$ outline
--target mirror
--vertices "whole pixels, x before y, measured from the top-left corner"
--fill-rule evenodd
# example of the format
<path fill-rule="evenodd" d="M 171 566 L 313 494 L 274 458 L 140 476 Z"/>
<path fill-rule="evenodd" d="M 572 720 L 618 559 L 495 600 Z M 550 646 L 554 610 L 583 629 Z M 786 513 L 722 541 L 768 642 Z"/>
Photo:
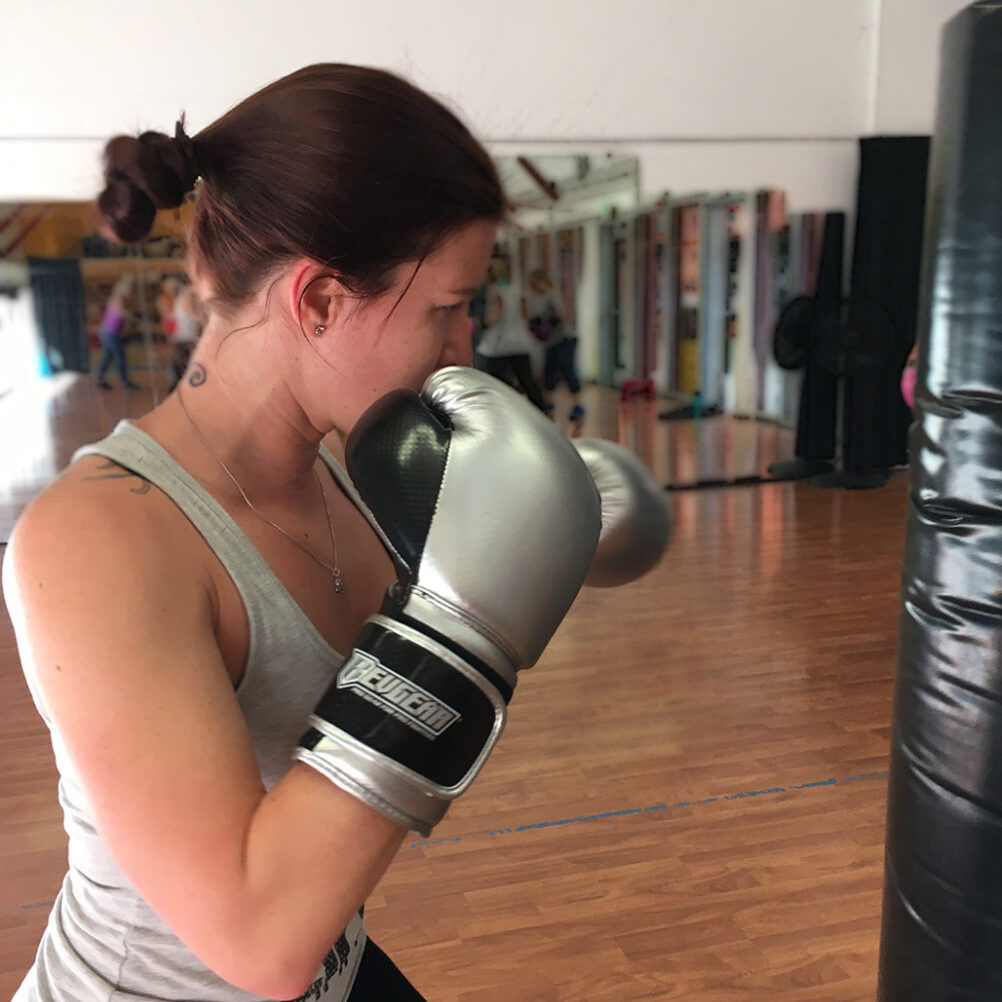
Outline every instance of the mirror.
<path fill-rule="evenodd" d="M 528 356 L 537 381 L 547 382 L 547 357 L 560 341 L 567 365 L 572 365 L 583 381 L 599 379 L 600 332 L 604 305 L 600 260 L 603 227 L 622 214 L 635 211 L 641 200 L 640 164 L 636 157 L 610 154 L 570 154 L 562 155 L 532 155 L 500 157 L 495 161 L 510 205 L 508 223 L 500 229 L 494 272 L 510 282 L 509 300 L 520 307 L 527 334 L 520 347 Z M 473 314 L 477 366 L 499 371 L 502 367 L 486 360 L 500 351 L 512 352 L 519 346 L 509 332 L 501 334 L 476 307 Z M 560 318 L 559 328 L 547 323 L 546 313 Z M 509 343 L 499 347 L 491 342 L 503 339 Z"/>
<path fill-rule="evenodd" d="M 498 156 L 496 161 L 509 203 L 509 216 L 499 232 L 491 273 L 506 286 L 510 313 L 519 319 L 521 346 L 537 383 L 545 383 L 547 349 L 557 340 L 574 340 L 574 369 L 582 382 L 616 388 L 628 400 L 636 390 L 658 403 L 660 417 L 705 417 L 719 412 L 766 419 L 790 427 L 795 424 L 800 374 L 780 372 L 772 359 L 773 322 L 789 299 L 812 291 L 822 214 L 789 214 L 781 190 L 693 193 L 644 193 L 638 158 L 621 154 L 559 154 Z M 158 401 L 172 386 L 183 363 L 165 305 L 185 277 L 184 233 L 188 206 L 159 213 L 152 235 L 136 247 L 118 247 L 102 238 L 90 203 L 0 204 L 0 394 L 41 375 L 62 372 L 97 373 L 106 355 L 101 340 L 102 320 L 117 284 L 128 275 L 133 281 L 123 323 L 128 373 Z M 476 364 L 487 369 L 491 349 L 485 338 L 499 335 L 484 285 L 470 310 Z M 529 295 L 533 272 L 545 277 L 549 298 Z M 547 301 L 561 320 L 557 329 L 540 312 Z M 608 421 L 590 432 L 623 437 Z M 112 360 L 109 381 L 116 385 L 117 360 Z"/>
<path fill-rule="evenodd" d="M 111 243 L 99 233 L 93 203 L 68 202 L 51 204 L 0 204 L 0 375 L 0 394 L 37 376 L 61 372 L 92 372 L 101 364 L 101 322 L 116 288 L 129 287 L 121 329 L 130 368 L 146 386 L 167 387 L 174 353 L 169 341 L 173 334 L 172 313 L 163 296 L 179 289 L 186 280 L 184 230 L 188 207 L 159 213 L 150 236 L 137 246 L 125 247 Z"/>
<path fill-rule="evenodd" d="M 500 157 L 496 159 L 497 168 L 513 210 L 513 220 L 520 228 L 552 227 L 562 222 L 585 220 L 589 217 L 608 217 L 614 210 L 626 210 L 637 205 L 641 198 L 639 161 L 635 157 L 618 155 L 570 155 L 561 155 Z"/>
<path fill-rule="evenodd" d="M 163 308 L 163 295 L 186 276 L 183 237 L 189 207 L 159 212 L 152 234 L 139 245 L 127 248 L 112 244 L 100 235 L 92 203 L 69 202 L 48 204 L 0 204 L 0 394 L 38 376 L 61 372 L 98 372 L 102 357 L 101 322 L 117 284 L 127 275 L 134 279 L 123 328 L 128 370 L 139 384 L 152 388 L 155 397 L 168 389 L 172 381 L 171 323 Z M 499 234 L 497 267 L 504 267 L 510 280 L 521 288 L 533 267 L 550 271 L 569 320 L 595 330 L 598 316 L 597 267 L 598 229 L 600 221 L 637 205 L 640 192 L 639 162 L 633 156 L 569 155 L 533 157 L 509 156 L 495 160 L 511 206 L 509 222 Z M 532 345 L 533 356 L 541 365 L 541 347 Z"/>

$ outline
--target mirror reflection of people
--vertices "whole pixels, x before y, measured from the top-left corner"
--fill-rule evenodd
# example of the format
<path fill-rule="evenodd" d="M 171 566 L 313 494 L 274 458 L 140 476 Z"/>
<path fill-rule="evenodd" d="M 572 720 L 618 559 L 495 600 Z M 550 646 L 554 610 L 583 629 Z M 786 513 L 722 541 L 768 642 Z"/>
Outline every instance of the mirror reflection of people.
<path fill-rule="evenodd" d="M 525 297 L 525 311 L 528 321 L 529 328 L 537 339 L 546 345 L 544 364 L 544 386 L 547 410 L 553 410 L 552 395 L 561 378 L 566 383 L 572 398 L 571 420 L 580 421 L 586 415 L 580 399 L 581 386 L 576 367 L 577 335 L 567 323 L 558 303 L 553 284 L 544 269 L 535 269 L 528 275 L 528 287 Z"/>
<path fill-rule="evenodd" d="M 489 269 L 484 319 L 485 325 L 477 343 L 476 352 L 483 358 L 487 372 L 509 385 L 516 383 L 535 406 L 544 411 L 546 407 L 540 386 L 533 373 L 530 352 L 529 334 L 517 289 L 512 285 L 502 264 L 495 258 Z"/>
<path fill-rule="evenodd" d="M 100 324 L 98 336 L 103 352 L 97 372 L 96 383 L 100 389 L 110 390 L 114 387 L 106 379 L 107 372 L 113 362 L 117 362 L 118 372 L 122 385 L 128 390 L 138 390 L 139 386 L 132 382 L 129 377 L 125 348 L 125 326 L 134 283 L 133 277 L 127 275 L 118 279 L 106 304 Z"/>
<path fill-rule="evenodd" d="M 173 309 L 174 329 L 172 339 L 171 363 L 173 374 L 172 391 L 176 388 L 187 369 L 202 329 L 201 307 L 193 287 L 188 283 L 178 283 Z"/>
<path fill-rule="evenodd" d="M 168 276 L 162 281 L 160 291 L 154 301 L 154 305 L 159 317 L 161 326 L 168 341 L 173 337 L 175 325 L 174 314 L 174 305 L 180 286 L 180 280 L 175 276 Z"/>
<path fill-rule="evenodd" d="M 479 342 L 485 327 L 485 320 L 487 297 L 487 285 L 485 281 L 477 290 L 471 301 L 469 309 L 469 322 L 471 342 L 473 350 L 474 366 L 482 370 L 486 367 L 484 361 L 478 350 Z"/>

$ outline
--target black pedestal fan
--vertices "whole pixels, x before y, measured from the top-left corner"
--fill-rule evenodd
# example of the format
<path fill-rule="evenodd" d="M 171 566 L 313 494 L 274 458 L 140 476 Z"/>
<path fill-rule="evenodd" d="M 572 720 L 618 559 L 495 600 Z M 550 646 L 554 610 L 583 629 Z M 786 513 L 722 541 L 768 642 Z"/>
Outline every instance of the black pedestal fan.
<path fill-rule="evenodd" d="M 839 433 L 834 450 L 834 464 L 819 460 L 797 459 L 769 467 L 772 474 L 811 479 L 812 486 L 857 489 L 883 486 L 889 472 L 868 462 L 867 436 L 871 434 L 880 405 L 880 393 L 887 384 L 887 370 L 898 363 L 894 325 L 887 311 L 874 301 L 854 296 L 822 307 L 813 297 L 802 296 L 790 301 L 781 314 L 774 333 L 773 354 L 780 367 L 790 371 L 805 369 L 801 409 L 812 389 L 810 382 L 831 387 L 834 378 L 835 393 L 831 400 L 837 418 L 835 426 Z"/>

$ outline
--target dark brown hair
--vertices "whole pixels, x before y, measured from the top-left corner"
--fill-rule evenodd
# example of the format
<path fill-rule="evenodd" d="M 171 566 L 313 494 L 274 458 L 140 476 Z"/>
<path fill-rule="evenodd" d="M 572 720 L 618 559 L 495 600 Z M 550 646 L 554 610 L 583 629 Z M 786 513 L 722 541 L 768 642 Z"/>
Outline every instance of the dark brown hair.
<path fill-rule="evenodd" d="M 108 229 L 121 241 L 134 242 L 149 233 L 157 208 L 178 207 L 200 179 L 189 235 L 189 251 L 211 280 L 215 296 L 230 307 L 245 303 L 274 268 L 304 256 L 331 267 L 351 292 L 361 297 L 379 295 L 389 287 L 394 269 L 407 261 L 420 261 L 452 233 L 477 220 L 501 220 L 507 204 L 491 157 L 449 109 L 413 85 L 386 71 L 340 64 L 321 64 L 300 69 L 257 92 L 190 139 L 179 121 L 174 138 L 155 132 L 113 138 L 104 153 L 105 188 L 97 202 Z"/>

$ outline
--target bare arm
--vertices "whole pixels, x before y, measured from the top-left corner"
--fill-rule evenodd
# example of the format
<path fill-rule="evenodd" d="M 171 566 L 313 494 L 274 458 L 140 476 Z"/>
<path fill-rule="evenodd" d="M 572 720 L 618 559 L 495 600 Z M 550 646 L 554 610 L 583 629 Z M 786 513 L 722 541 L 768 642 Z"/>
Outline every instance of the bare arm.
<path fill-rule="evenodd" d="M 138 890 L 183 941 L 219 976 L 246 990 L 273 998 L 291 998 L 307 989 L 326 954 L 390 862 L 405 832 L 301 763 L 269 792 L 264 791 L 244 721 L 214 637 L 210 589 L 179 561 L 168 540 L 152 531 L 138 498 L 111 506 L 71 488 L 51 490 L 32 506 L 17 527 L 4 562 L 4 586 L 25 670 L 43 708 L 63 737 L 94 806 L 103 838 Z"/>

